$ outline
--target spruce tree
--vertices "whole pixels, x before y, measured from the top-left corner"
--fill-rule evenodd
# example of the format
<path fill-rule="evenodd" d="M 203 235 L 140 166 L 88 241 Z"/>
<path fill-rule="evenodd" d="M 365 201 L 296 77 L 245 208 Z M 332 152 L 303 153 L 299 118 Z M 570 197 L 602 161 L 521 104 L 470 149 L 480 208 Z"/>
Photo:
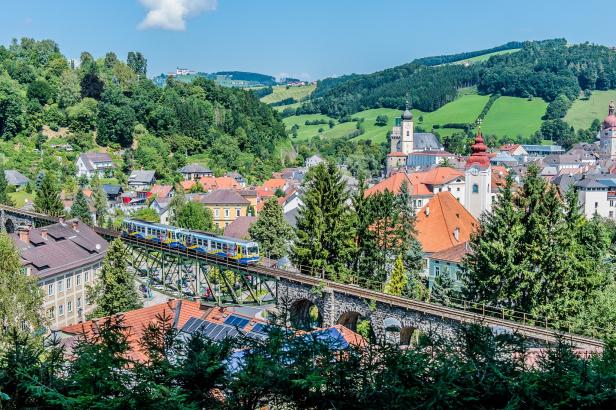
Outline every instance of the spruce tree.
<path fill-rule="evenodd" d="M 384 292 L 393 295 L 401 296 L 406 289 L 408 283 L 408 279 L 404 263 L 404 258 L 400 254 L 396 259 L 394 266 L 389 278 L 384 287 Z"/>
<path fill-rule="evenodd" d="M 35 277 L 26 275 L 21 269 L 20 257 L 16 247 L 11 238 L 6 233 L 0 232 L 0 341 L 6 335 L 5 331 L 11 330 L 22 331 L 22 323 L 26 323 L 35 331 L 44 321 L 41 315 L 43 300 L 42 292 Z"/>
<path fill-rule="evenodd" d="M 304 183 L 305 191 L 297 218 L 296 234 L 297 238 L 292 249 L 291 258 L 294 264 L 305 273 L 323 273 L 330 279 L 345 281 L 348 277 L 351 261 L 355 251 L 354 235 L 352 215 L 347 204 L 349 197 L 345 184 L 342 180 L 340 172 L 334 163 L 322 164 L 311 168 L 307 174 Z"/>
<path fill-rule="evenodd" d="M 257 221 L 250 227 L 249 232 L 252 239 L 259 243 L 261 254 L 270 258 L 276 260 L 288 255 L 289 244 L 293 238 L 294 233 L 292 228 L 285 219 L 282 206 L 277 202 L 276 198 L 270 198 L 265 204 L 258 217 Z"/>
<path fill-rule="evenodd" d="M 108 204 L 107 201 L 107 195 L 103 189 L 98 176 L 95 175 L 91 182 L 92 196 L 95 210 L 96 222 L 97 226 L 104 226 L 107 213 Z"/>
<path fill-rule="evenodd" d="M 60 191 L 51 172 L 46 172 L 41 181 L 40 186 L 36 193 L 34 201 L 34 206 L 36 211 L 42 213 L 52 216 L 62 216 L 64 213 L 64 207 L 60 197 Z"/>
<path fill-rule="evenodd" d="M 139 294 L 136 288 L 134 274 L 128 270 L 128 250 L 120 239 L 115 239 L 109 246 L 99 277 L 93 286 L 88 288 L 87 295 L 89 300 L 97 306 L 91 316 L 96 317 L 107 316 L 139 308 L 143 305 Z"/>
<path fill-rule="evenodd" d="M 372 215 L 370 200 L 366 195 L 366 187 L 365 177 L 362 171 L 359 176 L 359 181 L 358 188 L 352 197 L 352 201 L 354 214 L 355 236 L 355 244 L 356 252 L 352 268 L 354 273 L 361 279 L 367 279 L 371 277 L 374 272 L 372 260 L 375 252 L 374 233 L 371 229 Z"/>
<path fill-rule="evenodd" d="M 4 205 L 13 206 L 15 205 L 9 195 L 8 190 L 8 183 L 5 176 L 4 168 L 0 166 L 0 204 Z"/>
<path fill-rule="evenodd" d="M 79 189 L 77 193 L 74 201 L 70 211 L 70 216 L 74 218 L 79 218 L 83 222 L 87 224 L 92 224 L 91 216 L 87 200 L 83 190 Z"/>
<path fill-rule="evenodd" d="M 398 215 L 398 222 L 395 231 L 398 245 L 404 256 L 404 261 L 406 269 L 413 273 L 418 273 L 422 270 L 423 250 L 420 243 L 417 238 L 417 232 L 415 228 L 416 218 L 415 208 L 413 205 L 410 190 L 410 185 L 406 181 L 401 184 L 401 191 L 396 198 L 396 203 Z"/>

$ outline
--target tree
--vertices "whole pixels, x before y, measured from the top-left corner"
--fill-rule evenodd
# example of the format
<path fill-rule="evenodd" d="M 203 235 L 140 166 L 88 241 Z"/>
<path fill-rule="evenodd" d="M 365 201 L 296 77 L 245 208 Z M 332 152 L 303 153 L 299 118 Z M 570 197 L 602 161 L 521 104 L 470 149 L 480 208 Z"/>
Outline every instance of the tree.
<path fill-rule="evenodd" d="M 256 221 L 249 229 L 250 236 L 255 241 L 259 243 L 261 253 L 269 258 L 277 260 L 287 255 L 289 250 L 289 245 L 293 238 L 293 229 L 285 219 L 282 206 L 277 202 L 276 198 L 270 198 L 265 204 Z"/>
<path fill-rule="evenodd" d="M 376 119 L 375 124 L 378 126 L 386 126 L 388 122 L 388 118 L 387 115 L 378 115 Z"/>
<path fill-rule="evenodd" d="M 0 204 L 11 206 L 14 206 L 13 200 L 10 198 L 8 188 L 8 183 L 6 179 L 4 167 L 0 167 Z"/>
<path fill-rule="evenodd" d="M 92 221 L 88 203 L 85 195 L 81 189 L 79 189 L 76 196 L 70 211 L 70 215 L 74 218 L 78 218 L 82 221 L 87 224 L 92 224 Z"/>
<path fill-rule="evenodd" d="M 133 136 L 133 129 L 136 123 L 135 113 L 129 102 L 128 98 L 123 95 L 120 89 L 116 86 L 112 86 L 104 91 L 99 108 L 97 118 L 97 131 L 96 140 L 99 145 L 107 145 L 111 143 L 119 144 L 124 147 L 128 147 L 132 144 Z"/>
<path fill-rule="evenodd" d="M 52 216 L 62 216 L 64 213 L 64 207 L 60 197 L 60 191 L 56 183 L 56 180 L 51 172 L 46 172 L 41 181 L 40 188 L 37 189 L 34 201 L 34 206 L 36 211 L 42 213 Z"/>
<path fill-rule="evenodd" d="M 57 96 L 57 100 L 59 107 L 65 109 L 77 103 L 81 97 L 81 89 L 77 72 L 73 70 L 67 70 L 63 71 L 59 80 L 59 84 Z"/>
<path fill-rule="evenodd" d="M 47 81 L 43 80 L 37 80 L 29 84 L 27 92 L 28 99 L 39 101 L 38 102 L 42 105 L 46 104 L 52 99 L 54 91 Z"/>
<path fill-rule="evenodd" d="M 141 219 L 148 222 L 155 223 L 159 223 L 160 221 L 160 217 L 156 211 L 153 208 L 145 207 L 138 210 L 131 215 L 135 218 L 140 219 Z"/>
<path fill-rule="evenodd" d="M 147 61 L 141 52 L 132 52 L 132 51 L 128 53 L 127 60 L 127 65 L 137 74 L 145 77 L 147 73 Z"/>
<path fill-rule="evenodd" d="M 12 79 L 5 72 L 0 74 L 0 136 L 6 140 L 13 138 L 19 132 L 24 128 L 26 120 L 26 103 L 25 99 L 20 91 L 20 87 L 18 83 Z"/>
<path fill-rule="evenodd" d="M 95 304 L 96 308 L 91 316 L 96 317 L 108 316 L 142 307 L 141 299 L 136 287 L 134 274 L 128 270 L 129 251 L 120 239 L 116 239 L 110 244 L 106 255 L 104 259 L 100 275 L 95 284 L 87 289 L 87 294 L 88 300 Z"/>
<path fill-rule="evenodd" d="M 184 203 L 175 210 L 174 215 L 174 222 L 177 226 L 188 229 L 208 231 L 214 231 L 215 227 L 211 210 L 206 207 L 201 203 L 197 202 L 189 201 Z"/>
<path fill-rule="evenodd" d="M 304 183 L 305 194 L 297 216 L 296 239 L 292 249 L 291 256 L 293 263 L 304 272 L 324 272 L 329 278 L 343 281 L 347 279 L 351 260 L 354 253 L 354 235 L 352 223 L 352 215 L 346 203 L 349 198 L 345 183 L 342 181 L 340 172 L 334 163 L 322 163 L 316 166 L 311 167 L 306 176 Z"/>
<path fill-rule="evenodd" d="M 105 218 L 107 214 L 108 204 L 107 199 L 107 195 L 103 189 L 97 174 L 95 175 L 91 182 L 92 194 L 95 211 L 96 222 L 97 226 L 104 226 Z"/>
<path fill-rule="evenodd" d="M 19 254 L 13 241 L 5 232 L 0 232 L 0 324 L 0 339 L 6 335 L 6 331 L 12 329 L 18 331 L 23 330 L 22 323 L 27 324 L 30 329 L 36 329 L 44 324 L 44 320 L 41 314 L 43 302 L 43 296 L 35 276 L 27 275 L 22 271 Z"/>
<path fill-rule="evenodd" d="M 403 258 L 400 254 L 396 259 L 394 266 L 389 278 L 384 287 L 384 292 L 393 295 L 401 296 L 406 289 L 408 283 L 408 279 L 404 265 Z"/>

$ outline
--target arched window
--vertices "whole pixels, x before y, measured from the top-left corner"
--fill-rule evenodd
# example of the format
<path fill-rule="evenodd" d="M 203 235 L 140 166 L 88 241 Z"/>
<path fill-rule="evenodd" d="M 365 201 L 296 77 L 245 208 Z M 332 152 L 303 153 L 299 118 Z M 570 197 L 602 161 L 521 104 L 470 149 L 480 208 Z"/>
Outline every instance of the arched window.
<path fill-rule="evenodd" d="M 472 188 L 472 192 L 474 193 L 478 193 L 479 191 L 479 189 L 478 184 L 473 184 Z"/>
<path fill-rule="evenodd" d="M 409 136 L 410 136 L 410 131 L 407 130 L 407 131 L 406 135 Z"/>

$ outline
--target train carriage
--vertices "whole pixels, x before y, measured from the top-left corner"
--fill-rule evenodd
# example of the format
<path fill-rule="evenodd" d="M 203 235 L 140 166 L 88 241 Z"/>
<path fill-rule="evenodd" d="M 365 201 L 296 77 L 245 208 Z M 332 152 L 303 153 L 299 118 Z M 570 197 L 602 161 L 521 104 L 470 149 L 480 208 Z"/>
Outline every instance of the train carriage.
<path fill-rule="evenodd" d="M 202 231 L 193 231 L 171 226 L 154 223 L 136 219 L 126 218 L 122 224 L 122 235 L 149 241 L 159 244 L 165 244 L 171 248 L 184 249 L 190 249 L 196 252 L 211 255 L 219 258 L 232 259 L 241 264 L 254 264 L 260 260 L 258 243 L 222 236 Z"/>

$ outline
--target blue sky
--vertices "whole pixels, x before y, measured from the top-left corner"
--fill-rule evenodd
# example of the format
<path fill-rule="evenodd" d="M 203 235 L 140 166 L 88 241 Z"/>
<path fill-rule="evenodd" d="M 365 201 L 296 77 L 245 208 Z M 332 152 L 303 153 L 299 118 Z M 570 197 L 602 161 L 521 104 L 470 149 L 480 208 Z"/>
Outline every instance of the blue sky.
<path fill-rule="evenodd" d="M 489 0 L 381 0 L 375 1 L 347 0 L 36 0 L 2 1 L 0 9 L 0 43 L 7 45 L 12 38 L 27 36 L 39 39 L 50 38 L 58 42 L 65 55 L 74 59 L 84 50 L 98 56 L 113 50 L 123 59 L 130 50 L 141 50 L 148 59 L 150 76 L 181 66 L 201 71 L 238 70 L 315 79 L 343 74 L 371 72 L 407 62 L 419 57 L 488 48 L 508 41 L 565 37 L 571 42 L 587 41 L 608 45 L 616 45 L 613 29 L 616 19 L 610 17 L 615 7 L 612 2 L 595 0 L 580 1 L 564 0 L 519 0 L 511 1 Z"/>

